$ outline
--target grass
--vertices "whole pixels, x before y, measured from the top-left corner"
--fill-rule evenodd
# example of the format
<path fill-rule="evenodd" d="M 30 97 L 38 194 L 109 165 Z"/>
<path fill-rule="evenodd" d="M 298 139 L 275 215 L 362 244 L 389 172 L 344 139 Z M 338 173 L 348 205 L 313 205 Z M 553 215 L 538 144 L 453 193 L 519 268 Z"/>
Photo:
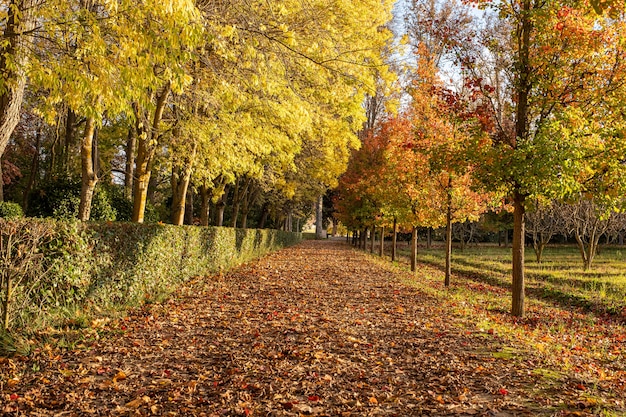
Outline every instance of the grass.
<path fill-rule="evenodd" d="M 490 354 L 495 358 L 510 360 L 520 359 L 518 365 L 525 363 L 532 374 L 541 376 L 539 383 L 544 392 L 554 392 L 554 399 L 560 398 L 560 392 L 574 392 L 581 406 L 594 415 L 613 416 L 626 415 L 626 404 L 623 399 L 626 388 L 626 265 L 626 250 L 619 248 L 603 248 L 591 270 L 584 271 L 576 246 L 557 246 L 546 248 L 542 264 L 536 263 L 532 249 L 526 251 L 526 274 L 527 280 L 526 317 L 522 319 L 510 316 L 511 249 L 489 246 L 470 247 L 463 250 L 453 249 L 452 268 L 452 284 L 448 289 L 443 286 L 445 255 L 443 248 L 420 249 L 418 257 L 418 270 L 414 273 L 408 272 L 408 251 L 400 245 L 399 260 L 389 267 L 404 271 L 402 275 L 405 284 L 416 287 L 447 304 L 450 314 L 460 318 L 459 322 L 476 327 L 486 336 L 495 334 L 505 339 L 508 347 Z M 561 407 L 555 399 L 551 407 Z"/>
<path fill-rule="evenodd" d="M 578 249 L 573 246 L 554 246 L 546 248 L 541 264 L 535 262 L 533 250 L 526 249 L 525 267 L 527 296 L 537 299 L 548 299 L 566 306 L 581 307 L 590 311 L 620 315 L 626 314 L 626 249 L 617 247 L 603 248 L 597 257 L 594 264 L 590 270 L 584 272 Z M 511 248 L 492 246 L 479 246 L 453 251 L 452 262 L 453 273 L 469 277 L 476 281 L 504 288 L 510 288 L 511 274 Z M 443 269 L 445 261 L 445 252 L 440 248 L 436 249 L 420 249 L 419 261 Z M 400 251 L 402 255 L 409 256 L 405 251 Z"/>

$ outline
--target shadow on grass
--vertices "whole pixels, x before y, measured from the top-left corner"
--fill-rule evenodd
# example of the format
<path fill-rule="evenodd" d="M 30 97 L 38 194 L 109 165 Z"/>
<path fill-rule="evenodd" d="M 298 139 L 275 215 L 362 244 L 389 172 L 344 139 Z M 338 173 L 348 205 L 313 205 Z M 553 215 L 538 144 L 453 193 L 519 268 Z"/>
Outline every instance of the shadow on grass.
<path fill-rule="evenodd" d="M 526 273 L 529 280 L 526 289 L 526 296 L 535 299 L 553 302 L 563 308 L 580 308 L 584 311 L 603 314 L 608 314 L 626 322 L 622 316 L 623 309 L 626 307 L 626 303 L 615 300 L 593 300 L 586 296 L 572 293 L 567 290 L 545 285 L 545 283 L 554 284 L 561 284 L 566 283 L 573 287 L 588 291 L 593 291 L 597 285 L 604 291 L 616 295 L 622 295 L 625 290 L 621 287 L 608 282 L 587 281 L 583 279 L 570 278 L 566 279 L 558 278 L 545 273 Z M 471 280 L 510 290 L 512 283 L 508 280 L 510 273 L 510 268 L 493 268 L 489 269 L 483 264 L 462 259 L 455 259 L 452 264 L 452 272 Z M 441 271 L 445 271 L 445 266 L 437 259 L 426 259 L 422 257 L 419 262 L 432 266 Z M 507 276 L 506 280 L 497 275 Z"/>

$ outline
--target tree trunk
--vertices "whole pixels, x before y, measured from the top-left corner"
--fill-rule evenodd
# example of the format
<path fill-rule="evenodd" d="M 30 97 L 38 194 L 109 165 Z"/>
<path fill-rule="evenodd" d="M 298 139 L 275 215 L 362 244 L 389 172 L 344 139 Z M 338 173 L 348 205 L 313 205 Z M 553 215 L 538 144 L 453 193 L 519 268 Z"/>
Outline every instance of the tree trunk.
<path fill-rule="evenodd" d="M 135 158 L 137 137 L 135 128 L 131 126 L 128 131 L 128 134 L 125 151 L 126 155 L 125 172 L 124 193 L 127 199 L 132 199 L 134 177 L 135 175 Z"/>
<path fill-rule="evenodd" d="M 247 188 L 247 191 L 244 196 L 241 211 L 242 219 L 241 224 L 241 228 L 246 229 L 247 227 L 247 223 L 248 215 L 258 198 L 261 190 L 259 186 L 254 183 L 252 179 L 250 179 L 250 184 Z M 293 215 L 291 212 L 291 222 L 293 223 Z M 293 224 L 290 226 L 293 232 Z"/>
<path fill-rule="evenodd" d="M 169 82 L 156 98 L 156 104 L 151 125 L 146 115 L 140 113 L 139 105 L 135 103 L 134 108 L 136 119 L 137 142 L 136 173 L 136 180 L 134 184 L 133 201 L 133 215 L 132 219 L 134 222 L 143 223 L 153 160 L 157 149 L 160 136 L 159 130 L 161 121 L 171 89 Z"/>
<path fill-rule="evenodd" d="M 460 250 L 463 251 L 464 251 L 465 247 L 465 232 L 464 225 L 459 223 L 457 223 L 457 226 L 460 232 L 459 231 L 460 237 Z"/>
<path fill-rule="evenodd" d="M 200 188 L 201 203 L 200 216 L 200 222 L 201 226 L 205 226 L 205 227 L 209 225 L 209 217 L 210 195 L 210 190 L 204 183 Z"/>
<path fill-rule="evenodd" d="M 380 237 L 379 256 L 382 257 L 384 256 L 384 245 L 385 231 L 385 227 L 383 226 L 381 226 Z"/>
<path fill-rule="evenodd" d="M 432 247 L 432 229 L 430 226 L 427 230 L 427 238 L 426 245 L 427 249 L 431 249 Z"/>
<path fill-rule="evenodd" d="M 370 253 L 374 254 L 375 240 L 376 230 L 376 226 L 374 225 L 373 224 L 371 231 L 370 251 Z"/>
<path fill-rule="evenodd" d="M 240 185 L 241 179 L 238 177 L 234 185 L 233 193 L 232 210 L 231 227 L 236 228 L 237 226 L 238 217 L 240 205 L 240 198 L 241 192 Z"/>
<path fill-rule="evenodd" d="M 246 177 L 248 178 L 242 179 L 238 178 L 235 185 L 233 197 L 232 215 L 231 226 L 236 229 L 239 218 L 239 214 L 243 199 L 246 194 L 249 187 L 252 181 L 251 177 Z"/>
<path fill-rule="evenodd" d="M 538 241 L 540 242 L 534 242 L 533 244 L 533 248 L 535 252 L 536 257 L 536 261 L 539 265 L 540 264 L 542 259 L 542 254 L 545 247 L 545 243 Z"/>
<path fill-rule="evenodd" d="M 515 124 L 515 138 L 512 138 L 512 148 L 517 150 L 520 141 L 526 141 L 528 132 L 528 106 L 529 96 L 532 85 L 531 76 L 530 53 L 532 23 L 531 16 L 532 7 L 531 0 L 525 0 L 521 1 L 520 20 L 516 31 L 518 51 L 518 79 L 515 87 L 516 93 Z M 517 183 L 513 193 L 514 214 L 514 222 L 512 259 L 512 316 L 523 317 L 525 313 L 524 299 L 525 295 L 524 269 L 525 231 L 524 217 L 525 213 L 525 196 L 521 192 Z"/>
<path fill-rule="evenodd" d="M 266 203 L 263 205 L 261 218 L 259 223 L 258 228 L 261 229 L 265 228 L 266 223 L 269 215 L 269 211 L 268 204 Z"/>
<path fill-rule="evenodd" d="M 445 273 L 444 284 L 446 288 L 450 285 L 451 277 L 451 264 L 452 242 L 452 196 L 449 192 L 447 198 L 446 223 L 446 250 Z"/>
<path fill-rule="evenodd" d="M 525 298 L 524 257 L 525 243 L 525 221 L 524 223 L 525 210 L 524 205 L 525 197 L 516 190 L 513 195 L 514 211 L 514 226 L 512 256 L 512 315 L 518 317 L 523 317 L 525 313 L 525 308 L 524 304 Z"/>
<path fill-rule="evenodd" d="M 86 122 L 85 129 L 81 145 L 81 167 L 82 177 L 81 196 L 78 216 L 81 221 L 88 221 L 90 217 L 90 212 L 95 189 L 98 179 L 96 171 L 96 165 L 94 159 L 94 138 L 96 129 L 94 117 L 89 117 Z"/>
<path fill-rule="evenodd" d="M 4 5 L 3 10 L 6 14 L 4 20 L 5 29 L 2 37 L 3 41 L 0 45 L 0 72 L 2 79 L 2 85 L 0 97 L 0 161 L 3 156 L 12 134 L 20 119 L 24 92 L 27 79 L 25 71 L 29 58 L 28 53 L 32 37 L 30 33 L 35 23 L 34 9 L 37 2 L 33 0 L 14 0 Z M 4 200 L 3 183 L 0 176 L 0 202 Z"/>
<path fill-rule="evenodd" d="M 191 177 L 193 170 L 193 165 L 198 145 L 194 140 L 191 151 L 191 154 L 184 159 L 181 166 L 172 168 L 172 196 L 171 219 L 172 224 L 177 225 L 182 225 L 185 219 L 187 196 Z"/>
<path fill-rule="evenodd" d="M 30 170 L 29 177 L 26 188 L 23 194 L 23 200 L 22 205 L 25 213 L 28 211 L 28 198 L 34 187 L 37 178 L 39 173 L 39 168 L 41 141 L 41 135 L 42 137 L 41 129 L 38 129 L 36 136 L 35 152 L 34 152 Z M 0 182 L 2 177 L 1 164 L 0 160 Z"/>
<path fill-rule="evenodd" d="M 322 239 L 323 237 L 323 195 L 320 195 L 317 200 L 316 209 L 316 238 L 318 239 Z"/>
<path fill-rule="evenodd" d="M 64 140 L 62 144 L 61 154 L 57 161 L 51 161 L 51 166 L 53 166 L 53 172 L 57 173 L 70 174 L 70 156 L 72 153 L 72 146 L 74 145 L 77 125 L 77 118 L 76 114 L 72 109 L 68 108 L 67 113 L 65 127 Z"/>
<path fill-rule="evenodd" d="M 392 262 L 396 260 L 397 244 L 397 220 L 394 216 L 393 227 L 392 242 L 392 246 L 391 257 Z"/>
<path fill-rule="evenodd" d="M 410 265 L 411 271 L 416 271 L 418 250 L 418 229 L 415 225 L 412 230 L 411 245 L 411 254 Z"/>
<path fill-rule="evenodd" d="M 184 224 L 187 225 L 193 225 L 194 221 L 194 192 L 193 187 L 189 186 L 190 184 L 190 180 L 187 188 L 186 199 L 185 203 Z"/>

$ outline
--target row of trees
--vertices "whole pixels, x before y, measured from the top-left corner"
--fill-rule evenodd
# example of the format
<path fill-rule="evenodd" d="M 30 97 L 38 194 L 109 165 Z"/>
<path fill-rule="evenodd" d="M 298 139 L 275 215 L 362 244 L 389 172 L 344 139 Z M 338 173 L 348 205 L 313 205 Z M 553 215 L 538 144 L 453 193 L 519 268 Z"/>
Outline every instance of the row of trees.
<path fill-rule="evenodd" d="M 496 207 L 513 213 L 512 315 L 524 316 L 524 257 L 526 212 L 537 199 L 570 202 L 589 201 L 597 218 L 607 218 L 611 212 L 623 210 L 625 140 L 626 127 L 623 109 L 626 90 L 626 20 L 623 3 L 606 1 L 594 8 L 584 1 L 530 0 L 511 1 L 441 2 L 434 0 L 413 0 L 407 20 L 407 35 L 416 64 L 406 74 L 410 103 L 400 115 L 387 117 L 368 132 L 361 149 L 354 154 L 347 173 L 342 177 L 337 207 L 341 220 L 353 229 L 400 224 L 415 231 L 417 227 L 446 226 L 448 231 L 447 284 L 450 270 L 451 223 L 474 219 L 487 209 Z"/>
<path fill-rule="evenodd" d="M 231 225 L 245 226 L 249 211 L 258 211 L 258 226 L 269 216 L 288 225 L 290 216 L 302 210 L 334 184 L 345 167 L 351 149 L 358 147 L 357 134 L 364 121 L 362 98 L 391 78 L 382 56 L 391 36 L 385 25 L 390 20 L 392 2 L 375 0 L 346 1 L 290 0 L 277 3 L 262 1 L 144 0 L 4 0 L 0 5 L 0 144 L 1 169 L 0 200 L 9 199 L 27 205 L 34 190 L 50 190 L 42 185 L 79 177 L 81 184 L 78 218 L 88 221 L 97 185 L 106 183 L 123 184 L 125 196 L 132 201 L 132 221 L 143 222 L 149 202 L 169 202 L 171 222 L 180 225 L 195 205 L 195 215 L 202 224 L 223 224 L 226 204 Z"/>

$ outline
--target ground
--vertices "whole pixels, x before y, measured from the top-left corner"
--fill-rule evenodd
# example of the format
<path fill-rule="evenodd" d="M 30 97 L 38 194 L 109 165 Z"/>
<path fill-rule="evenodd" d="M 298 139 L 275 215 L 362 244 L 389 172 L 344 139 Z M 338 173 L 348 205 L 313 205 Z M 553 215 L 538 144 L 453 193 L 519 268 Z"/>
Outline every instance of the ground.
<path fill-rule="evenodd" d="M 406 275 L 367 254 L 353 249 L 342 240 L 307 241 L 220 276 L 196 277 L 163 304 L 152 304 L 103 326 L 100 339 L 61 350 L 47 345 L 30 356 L 0 359 L 4 375 L 13 374 L 0 385 L 0 409 L 7 415 L 57 416 L 110 415 L 254 416 L 416 416 L 453 415 L 510 416 L 543 415 L 593 415 L 595 404 L 580 394 L 580 381 L 560 378 L 550 379 L 551 372 L 529 348 L 515 344 L 477 325 L 470 316 L 451 313 L 449 302 L 406 282 Z M 624 411 L 619 400 L 603 405 L 617 415 Z"/>

